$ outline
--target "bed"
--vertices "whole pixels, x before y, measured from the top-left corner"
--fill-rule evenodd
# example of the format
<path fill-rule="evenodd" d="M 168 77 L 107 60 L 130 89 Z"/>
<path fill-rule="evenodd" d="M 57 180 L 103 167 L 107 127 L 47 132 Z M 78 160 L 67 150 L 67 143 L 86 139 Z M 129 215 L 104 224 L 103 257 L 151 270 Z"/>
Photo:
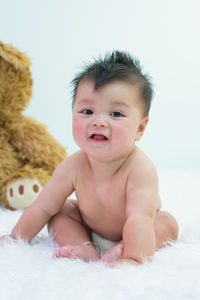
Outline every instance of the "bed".
<path fill-rule="evenodd" d="M 80 260 L 72 260 L 63 258 L 53 259 L 52 254 L 56 246 L 45 228 L 28 244 L 22 241 L 15 241 L 7 242 L 0 246 L 0 280 L 1 284 L 0 299 L 4 300 L 11 299 L 49 299 L 72 299 L 91 300 L 107 299 L 111 300 L 136 299 L 182 299 L 200 299 L 200 176 L 200 171 L 188 171 L 177 170 L 169 171 L 159 170 L 160 192 L 163 204 L 163 209 L 172 213 L 176 218 L 179 224 L 180 230 L 178 241 L 169 245 L 155 253 L 152 263 L 146 262 L 138 267 L 127 264 L 121 265 L 117 268 L 107 268 L 103 262 L 92 262 L 86 263 Z M 11 211 L 0 206 L 0 235 L 10 232 L 23 211 Z"/>

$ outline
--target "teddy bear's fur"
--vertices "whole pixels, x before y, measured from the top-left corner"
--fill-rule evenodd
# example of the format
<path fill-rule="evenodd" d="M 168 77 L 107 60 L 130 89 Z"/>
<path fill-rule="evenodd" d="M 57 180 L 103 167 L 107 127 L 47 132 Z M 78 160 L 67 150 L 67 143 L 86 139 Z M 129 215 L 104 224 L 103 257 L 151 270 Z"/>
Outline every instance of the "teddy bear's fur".
<path fill-rule="evenodd" d="M 36 198 L 42 187 L 46 184 L 55 168 L 66 156 L 66 151 L 47 131 L 45 126 L 31 118 L 23 115 L 22 112 L 30 100 L 32 93 L 32 82 L 30 70 L 30 62 L 27 56 L 13 47 L 0 42 L 0 204 L 4 204 L 6 208 L 12 209 L 25 208 L 29 206 Z"/>

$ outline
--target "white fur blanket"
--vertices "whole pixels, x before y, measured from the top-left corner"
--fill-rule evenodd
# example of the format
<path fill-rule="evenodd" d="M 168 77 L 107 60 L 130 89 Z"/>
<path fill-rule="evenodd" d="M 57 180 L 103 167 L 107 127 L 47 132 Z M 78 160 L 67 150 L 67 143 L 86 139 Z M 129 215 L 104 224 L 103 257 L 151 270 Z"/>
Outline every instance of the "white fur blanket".
<path fill-rule="evenodd" d="M 45 227 L 29 245 L 21 241 L 6 243 L 0 247 L 0 300 L 30 299 L 65 299 L 98 300 L 149 299 L 171 299 L 200 299 L 200 194 L 200 172 L 162 172 L 158 174 L 160 178 L 160 191 L 163 202 L 163 209 L 167 210 L 175 215 L 180 227 L 180 234 L 178 242 L 157 252 L 151 263 L 147 262 L 138 267 L 126 264 L 114 269 L 109 268 L 100 262 L 94 262 L 86 263 L 79 260 L 59 259 L 52 259 L 51 255 L 56 246 L 48 236 Z M 21 214 L 21 211 L 10 211 L 0 207 L 0 235 L 9 233 Z"/>

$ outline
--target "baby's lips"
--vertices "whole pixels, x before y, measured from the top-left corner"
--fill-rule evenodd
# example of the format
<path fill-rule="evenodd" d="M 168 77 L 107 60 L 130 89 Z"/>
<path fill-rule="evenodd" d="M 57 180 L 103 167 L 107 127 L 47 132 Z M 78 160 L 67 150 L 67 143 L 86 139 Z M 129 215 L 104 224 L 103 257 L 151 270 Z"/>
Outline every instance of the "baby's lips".
<path fill-rule="evenodd" d="M 93 134 L 89 137 L 92 139 L 99 140 L 107 140 L 107 137 L 105 135 L 101 134 L 95 134 L 97 133 Z"/>

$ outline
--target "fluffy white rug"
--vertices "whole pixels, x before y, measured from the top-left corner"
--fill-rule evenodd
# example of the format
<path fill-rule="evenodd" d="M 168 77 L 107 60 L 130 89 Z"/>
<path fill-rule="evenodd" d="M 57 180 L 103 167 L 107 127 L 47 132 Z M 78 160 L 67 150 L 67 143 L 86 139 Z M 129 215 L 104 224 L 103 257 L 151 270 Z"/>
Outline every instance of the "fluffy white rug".
<path fill-rule="evenodd" d="M 126 264 L 122 265 L 117 269 L 110 269 L 100 262 L 85 263 L 79 260 L 59 259 L 55 260 L 51 258 L 52 253 L 56 246 L 48 236 L 45 227 L 29 245 L 21 241 L 8 243 L 0 247 L 0 299 L 4 300 L 11 299 L 38 299 L 63 299 L 100 300 L 147 299 L 182 299 L 200 299 L 200 195 L 200 172 L 169 172 L 159 171 L 160 191 L 163 202 L 163 208 L 174 214 L 179 222 L 180 232 L 179 240 L 173 246 L 162 249 L 155 254 L 152 264 L 147 262 L 138 267 Z M 0 207 L 0 235 L 10 232 L 21 214 L 21 211 L 10 211 Z"/>

